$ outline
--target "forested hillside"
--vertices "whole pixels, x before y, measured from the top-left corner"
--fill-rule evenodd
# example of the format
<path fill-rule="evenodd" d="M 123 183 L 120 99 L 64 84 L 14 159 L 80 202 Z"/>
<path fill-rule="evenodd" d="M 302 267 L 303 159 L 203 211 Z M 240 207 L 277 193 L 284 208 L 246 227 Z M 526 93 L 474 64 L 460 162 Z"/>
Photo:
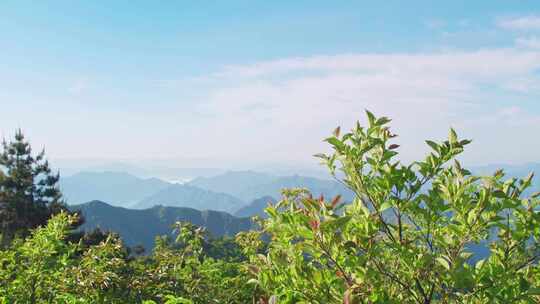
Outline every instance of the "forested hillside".
<path fill-rule="evenodd" d="M 201 211 L 192 208 L 178 207 L 155 206 L 149 209 L 135 210 L 112 206 L 104 202 L 98 201 L 92 201 L 85 204 L 70 206 L 71 210 L 81 212 L 85 219 L 84 224 L 79 228 L 90 232 L 96 228 L 106 231 L 110 231 L 118 233 L 125 245 L 130 246 L 143 245 L 146 250 L 150 252 L 153 248 L 156 236 L 172 236 L 172 225 L 177 222 L 188 222 L 200 227 L 205 227 L 211 237 L 224 237 L 222 236 L 234 237 L 238 232 L 250 230 L 254 225 L 248 217 L 241 218 L 222 212 L 209 210 Z"/>

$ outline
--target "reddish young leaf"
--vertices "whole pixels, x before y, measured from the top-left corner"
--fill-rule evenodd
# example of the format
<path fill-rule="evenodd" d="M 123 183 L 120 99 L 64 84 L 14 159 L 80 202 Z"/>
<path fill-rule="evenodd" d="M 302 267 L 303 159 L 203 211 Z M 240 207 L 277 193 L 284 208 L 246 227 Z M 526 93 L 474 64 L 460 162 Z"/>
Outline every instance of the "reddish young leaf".
<path fill-rule="evenodd" d="M 332 201 L 331 203 L 332 209 L 336 207 L 336 206 L 339 202 L 341 198 L 341 195 L 337 195 Z"/>

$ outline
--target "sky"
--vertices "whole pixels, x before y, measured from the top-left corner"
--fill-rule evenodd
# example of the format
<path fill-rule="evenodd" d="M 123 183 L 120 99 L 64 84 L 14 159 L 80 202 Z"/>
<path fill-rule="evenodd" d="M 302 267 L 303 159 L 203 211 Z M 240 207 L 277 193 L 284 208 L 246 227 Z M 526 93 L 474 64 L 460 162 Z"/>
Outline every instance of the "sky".
<path fill-rule="evenodd" d="M 51 159 L 163 160 L 174 159 L 184 166 L 227 166 L 240 163 L 307 163 L 313 161 L 312 155 L 329 149 L 323 141 L 337 125 L 348 129 L 358 120 L 365 122 L 364 109 L 393 118 L 392 127 L 404 162 L 421 158 L 428 150 L 424 139 L 444 140 L 452 126 L 461 137 L 474 140 L 461 159 L 468 164 L 540 162 L 540 9 L 539 1 L 149 1 L 6 1 L 0 3 L 0 134 L 8 138 L 21 127 L 36 148 L 44 147 Z"/>

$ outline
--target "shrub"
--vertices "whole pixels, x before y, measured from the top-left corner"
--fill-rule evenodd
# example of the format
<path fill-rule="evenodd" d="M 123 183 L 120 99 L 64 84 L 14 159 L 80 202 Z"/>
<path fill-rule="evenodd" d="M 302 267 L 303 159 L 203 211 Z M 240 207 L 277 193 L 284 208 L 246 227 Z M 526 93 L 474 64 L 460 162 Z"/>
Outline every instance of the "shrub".
<path fill-rule="evenodd" d="M 336 179 L 355 192 L 356 198 L 349 204 L 340 203 L 340 198 L 314 198 L 306 190 L 296 189 L 284 191 L 283 201 L 266 209 L 269 217 L 263 224 L 263 230 L 271 239 L 266 255 L 251 255 L 254 283 L 266 292 L 268 300 L 281 303 L 532 303 L 540 301 L 538 258 L 539 254 L 540 219 L 537 196 L 526 197 L 522 194 L 531 184 L 532 174 L 524 179 L 505 179 L 501 170 L 491 176 L 479 177 L 464 169 L 456 159 L 470 141 L 459 139 L 453 129 L 447 140 L 439 143 L 427 141 L 432 150 L 424 160 L 405 164 L 397 159 L 399 146 L 390 142 L 395 136 L 386 125 L 391 121 L 385 117 L 377 118 L 367 111 L 368 125 L 363 127 L 359 124 L 350 132 L 341 135 L 339 128 L 326 140 L 332 147 L 333 153 L 318 155 Z M 480 246 L 490 253 L 482 257 L 471 249 Z"/>

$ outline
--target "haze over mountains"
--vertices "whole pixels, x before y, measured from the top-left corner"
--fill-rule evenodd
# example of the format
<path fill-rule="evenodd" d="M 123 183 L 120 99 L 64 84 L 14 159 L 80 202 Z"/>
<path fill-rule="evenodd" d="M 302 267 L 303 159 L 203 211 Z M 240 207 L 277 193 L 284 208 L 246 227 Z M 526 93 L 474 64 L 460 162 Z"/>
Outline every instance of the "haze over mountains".
<path fill-rule="evenodd" d="M 171 225 L 176 221 L 189 221 L 197 225 L 206 226 L 214 236 L 232 235 L 239 231 L 246 230 L 251 227 L 250 217 L 255 216 L 266 217 L 264 210 L 269 203 L 274 203 L 281 198 L 281 189 L 285 188 L 300 187 L 309 189 L 316 196 L 323 195 L 329 198 L 341 194 L 343 201 L 350 202 L 354 196 L 352 192 L 336 181 L 306 176 L 280 176 L 252 171 L 229 171 L 211 176 L 200 176 L 186 183 L 175 183 L 155 178 L 144 178 L 122 172 L 80 172 L 61 179 L 61 188 L 68 203 L 75 209 L 80 209 L 87 220 L 82 229 L 100 228 L 118 232 L 129 246 L 141 244 L 148 249 L 152 248 L 155 235 L 171 234 Z M 504 168 L 508 176 L 523 177 L 532 171 L 540 172 L 540 163 L 515 166 L 487 166 L 470 168 L 476 174 L 491 174 L 500 167 Z M 534 179 L 532 191 L 538 191 L 540 187 L 540 179 Z"/>
<path fill-rule="evenodd" d="M 95 200 L 110 202 L 118 206 L 129 207 L 143 199 L 170 186 L 171 184 L 156 178 L 149 178 L 145 179 L 137 177 L 133 175 L 121 172 L 81 172 L 62 179 L 60 184 L 63 194 L 69 204 L 79 204 Z"/>
<path fill-rule="evenodd" d="M 213 210 L 230 212 L 234 212 L 245 204 L 243 201 L 227 193 L 215 192 L 207 190 L 186 184 L 173 184 L 168 187 L 159 191 L 151 196 L 145 198 L 132 207 L 139 209 L 149 208 L 158 205 L 195 208 L 199 210 Z"/>
<path fill-rule="evenodd" d="M 252 199 L 247 192 L 251 188 L 270 183 L 276 179 L 276 176 L 264 173 L 260 173 L 252 171 L 230 171 L 216 176 L 208 177 L 199 177 L 189 182 L 189 184 L 198 187 L 212 191 L 219 192 L 228 193 L 237 197 L 243 200 L 248 200 Z"/>
<path fill-rule="evenodd" d="M 279 200 L 282 188 L 302 187 L 310 189 L 315 196 L 323 195 L 329 198 L 341 193 L 344 200 L 351 200 L 353 196 L 351 192 L 342 185 L 334 181 L 302 176 L 277 176 L 251 171 L 230 171 L 225 173 L 211 177 L 200 177 L 184 184 L 167 182 L 156 178 L 141 178 L 127 173 L 111 172 L 82 172 L 61 179 L 61 187 L 69 204 L 80 204 L 94 200 L 100 200 L 115 206 L 131 208 L 148 208 L 157 205 L 194 208 L 200 210 L 215 210 L 233 213 L 257 199 L 268 196 Z"/>
<path fill-rule="evenodd" d="M 352 200 L 353 194 L 342 185 L 332 180 L 299 175 L 281 176 L 252 171 L 227 171 L 213 175 L 207 176 L 210 172 L 219 172 L 219 169 L 185 169 L 193 173 L 203 174 L 185 183 L 176 183 L 153 177 L 142 177 L 123 172 L 107 171 L 85 171 L 61 178 L 61 188 L 68 204 L 79 204 L 94 200 L 104 201 L 112 205 L 133 208 L 146 208 L 161 204 L 182 207 L 191 207 L 201 210 L 208 209 L 234 212 L 256 200 L 266 196 L 279 199 L 282 188 L 301 187 L 308 188 L 315 196 L 322 195 L 329 197 L 341 194 L 344 200 Z M 540 164 L 531 164 L 519 165 L 494 165 L 470 168 L 476 174 L 491 174 L 499 168 L 503 168 L 508 176 L 521 177 L 528 175 L 531 171 L 540 172 Z M 533 179 L 534 190 L 538 189 L 540 184 L 539 179 Z"/>
<path fill-rule="evenodd" d="M 335 181 L 297 175 L 291 176 L 275 176 L 267 174 L 250 171 L 245 171 L 237 172 L 231 171 L 214 177 L 198 178 L 193 180 L 188 184 L 214 191 L 228 193 L 241 199 L 247 202 L 266 196 L 270 196 L 277 199 L 281 196 L 281 189 L 299 187 L 310 189 L 315 197 L 321 195 L 328 197 L 341 194 L 345 200 L 351 200 L 353 195 L 351 191 Z"/>

